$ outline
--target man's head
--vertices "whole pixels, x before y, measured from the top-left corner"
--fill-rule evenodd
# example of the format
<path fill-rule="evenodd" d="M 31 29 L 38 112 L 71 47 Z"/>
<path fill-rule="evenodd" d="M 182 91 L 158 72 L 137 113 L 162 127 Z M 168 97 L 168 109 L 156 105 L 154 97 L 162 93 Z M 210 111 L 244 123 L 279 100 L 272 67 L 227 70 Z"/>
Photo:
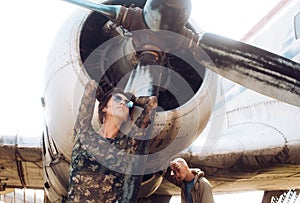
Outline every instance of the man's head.
<path fill-rule="evenodd" d="M 134 98 L 133 94 L 129 93 L 124 93 L 121 89 L 117 88 L 115 88 L 108 91 L 105 95 L 101 95 L 97 94 L 96 96 L 98 101 L 99 101 L 98 112 L 98 116 L 99 122 L 103 124 L 106 115 L 110 115 L 118 119 L 125 121 L 127 120 L 131 112 L 133 106 L 133 102 L 130 100 L 134 100 Z"/>
<path fill-rule="evenodd" d="M 183 159 L 181 158 L 177 158 L 170 162 L 171 171 L 172 170 L 176 178 L 181 182 L 187 178 L 187 174 L 191 173 L 190 172 L 187 162 Z"/>

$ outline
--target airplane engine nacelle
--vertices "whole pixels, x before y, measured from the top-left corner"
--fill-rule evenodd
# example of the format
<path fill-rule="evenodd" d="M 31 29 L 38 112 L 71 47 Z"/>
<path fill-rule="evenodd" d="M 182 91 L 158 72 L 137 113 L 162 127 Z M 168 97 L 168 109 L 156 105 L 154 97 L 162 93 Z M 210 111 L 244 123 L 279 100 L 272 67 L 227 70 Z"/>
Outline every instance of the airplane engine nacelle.
<path fill-rule="evenodd" d="M 45 83 L 43 101 L 45 113 L 44 150 L 45 188 L 51 202 L 58 201 L 60 197 L 65 196 L 67 192 L 70 159 L 73 145 L 73 127 L 77 116 L 80 103 L 86 83 L 93 78 L 105 89 L 121 85 L 119 81 L 125 81 L 134 67 L 130 60 L 131 55 L 125 52 L 132 49 L 126 40 L 118 42 L 121 48 L 117 49 L 109 44 L 99 51 L 98 47 L 112 38 L 103 31 L 103 26 L 107 23 L 107 19 L 100 14 L 83 9 L 78 9 L 66 22 L 61 28 L 51 49 L 45 75 Z M 153 135 L 146 174 L 154 174 L 160 170 L 165 169 L 170 158 L 187 147 L 198 137 L 205 127 L 208 121 L 215 102 L 218 80 L 217 75 L 196 64 L 190 54 L 185 60 L 185 51 L 178 55 L 171 55 L 170 62 L 168 81 L 163 81 L 164 88 L 159 92 L 158 101 L 159 108 L 155 116 Z M 143 7 L 145 1 L 131 0 L 133 1 L 112 1 L 108 3 L 119 4 L 130 6 L 133 2 L 136 6 Z M 125 51 L 124 57 L 113 59 L 112 54 Z M 91 54 L 96 54 L 96 60 L 89 61 L 88 59 Z M 93 120 L 94 127 L 98 128 L 96 113 Z M 145 192 L 142 194 L 149 194 L 154 191 Z M 185 83 L 178 83 L 178 78 L 182 81 Z M 189 28 L 194 29 L 190 23 Z M 107 69 L 102 67 L 110 65 Z M 183 86 L 182 85 L 188 86 L 188 90 Z"/>

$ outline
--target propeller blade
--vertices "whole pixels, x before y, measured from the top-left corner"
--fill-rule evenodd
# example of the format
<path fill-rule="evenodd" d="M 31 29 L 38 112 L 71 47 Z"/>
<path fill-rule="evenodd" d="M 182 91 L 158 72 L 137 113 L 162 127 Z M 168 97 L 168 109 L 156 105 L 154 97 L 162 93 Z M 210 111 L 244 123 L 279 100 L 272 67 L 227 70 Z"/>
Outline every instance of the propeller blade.
<path fill-rule="evenodd" d="M 115 22 L 117 19 L 119 14 L 122 7 L 121 5 L 106 5 L 85 0 L 62 0 L 79 6 L 80 6 L 97 12 L 103 15 L 109 19 Z"/>
<path fill-rule="evenodd" d="M 230 39 L 210 33 L 203 33 L 199 38 L 199 45 L 207 54 L 212 61 L 209 61 L 200 56 L 197 56 L 197 61 L 201 64 L 222 76 L 246 87 L 260 93 L 278 100 L 300 107 L 300 64 L 294 61 L 242 42 Z"/>

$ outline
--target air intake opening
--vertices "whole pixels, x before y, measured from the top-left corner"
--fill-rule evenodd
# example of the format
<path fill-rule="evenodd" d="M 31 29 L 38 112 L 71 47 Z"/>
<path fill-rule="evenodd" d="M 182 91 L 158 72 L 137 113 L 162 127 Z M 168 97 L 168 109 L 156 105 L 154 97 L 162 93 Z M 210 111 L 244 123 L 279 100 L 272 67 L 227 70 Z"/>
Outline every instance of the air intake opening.
<path fill-rule="evenodd" d="M 112 54 L 115 48 L 113 47 L 109 48 L 107 45 L 105 48 L 98 49 L 101 45 L 112 38 L 106 36 L 102 29 L 108 19 L 93 11 L 88 17 L 82 29 L 80 39 L 80 53 L 85 69 L 91 78 L 99 82 L 99 83 L 105 92 L 116 86 L 120 87 L 118 82 L 126 80 L 129 75 L 129 73 L 133 68 L 128 60 L 129 56 L 125 56 L 115 61 L 109 61 Z M 206 68 L 200 66 L 193 58 L 192 54 L 186 50 L 180 50 L 182 53 L 180 58 L 167 52 L 166 55 L 169 60 L 168 67 L 170 73 L 167 81 L 163 88 L 159 87 L 158 105 L 159 105 L 158 111 L 172 110 L 182 105 L 191 99 L 201 86 Z M 140 7 L 144 6 L 145 1 L 125 1 L 126 6 L 133 4 Z M 119 4 L 124 5 L 124 2 L 116 1 L 109 1 L 108 4 Z M 103 69 L 103 66 L 112 63 L 108 68 Z M 93 55 L 93 60 L 89 60 L 91 55 Z M 179 80 L 184 82 L 182 83 L 177 81 Z"/>

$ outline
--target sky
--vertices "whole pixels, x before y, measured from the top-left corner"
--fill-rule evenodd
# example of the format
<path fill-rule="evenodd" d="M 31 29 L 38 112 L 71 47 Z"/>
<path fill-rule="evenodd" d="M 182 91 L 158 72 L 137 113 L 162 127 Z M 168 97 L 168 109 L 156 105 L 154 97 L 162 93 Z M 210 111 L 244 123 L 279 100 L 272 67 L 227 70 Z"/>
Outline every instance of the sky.
<path fill-rule="evenodd" d="M 35 137 L 41 137 L 43 126 L 43 113 L 40 99 L 43 94 L 43 74 L 50 48 L 57 32 L 67 18 L 78 6 L 73 5 L 60 0 L 38 0 L 16 1 L 1 1 L 0 14 L 0 23 L 1 27 L 0 38 L 0 54 L 1 58 L 0 77 L 0 90 L 1 94 L 0 105 L 0 135 L 15 135 Z M 192 16 L 197 22 L 199 26 L 206 31 L 212 32 L 238 40 L 252 28 L 279 0 L 228 0 L 224 1 L 220 0 L 192 0 L 193 5 Z M 223 196 L 215 202 L 242 202 L 237 200 L 233 201 L 227 196 Z M 251 197 L 262 196 L 260 191 L 258 195 L 247 195 L 247 199 L 251 202 Z M 234 198 L 240 197 L 240 194 L 234 194 Z M 244 194 L 242 201 L 247 202 Z"/>

